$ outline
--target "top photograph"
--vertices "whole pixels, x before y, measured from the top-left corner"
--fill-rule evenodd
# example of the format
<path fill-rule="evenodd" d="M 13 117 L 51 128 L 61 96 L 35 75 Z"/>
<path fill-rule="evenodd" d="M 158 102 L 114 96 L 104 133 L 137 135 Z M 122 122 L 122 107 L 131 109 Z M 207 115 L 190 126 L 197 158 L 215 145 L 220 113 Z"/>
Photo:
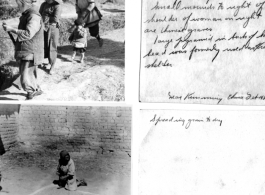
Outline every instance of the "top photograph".
<path fill-rule="evenodd" d="M 1 0 L 0 5 L 0 100 L 53 101 L 125 101 L 125 94 L 125 0 Z"/>

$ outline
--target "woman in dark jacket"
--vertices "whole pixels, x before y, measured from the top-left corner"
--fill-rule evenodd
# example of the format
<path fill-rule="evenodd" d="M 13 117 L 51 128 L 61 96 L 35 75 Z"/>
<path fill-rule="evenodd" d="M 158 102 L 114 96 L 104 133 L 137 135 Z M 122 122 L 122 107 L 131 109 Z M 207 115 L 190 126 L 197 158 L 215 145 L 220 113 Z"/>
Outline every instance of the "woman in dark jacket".
<path fill-rule="evenodd" d="M 59 40 L 59 29 L 61 13 L 61 6 L 57 1 L 53 0 L 45 0 L 45 2 L 41 4 L 40 10 L 39 11 L 43 19 L 44 25 L 45 26 L 44 31 L 44 42 L 45 58 L 48 58 L 51 67 L 49 71 L 49 75 L 53 73 L 54 66 L 56 62 L 57 56 L 57 48 Z"/>
<path fill-rule="evenodd" d="M 37 7 L 33 4 L 37 1 L 35 0 L 16 0 L 19 10 L 22 14 L 18 27 L 19 28 L 14 28 L 11 26 L 4 24 L 3 27 L 5 31 L 13 33 L 17 35 L 17 39 L 15 45 L 15 57 L 18 62 L 20 66 L 21 82 L 22 87 L 27 93 L 27 100 L 31 99 L 35 96 L 43 93 L 40 88 L 37 82 L 37 66 L 42 63 L 44 54 L 44 46 L 43 27 L 43 23 Z"/>
<path fill-rule="evenodd" d="M 95 1 L 93 0 L 76 0 L 76 12 L 78 16 L 78 19 L 82 19 L 85 23 L 85 28 L 87 27 L 91 36 L 96 38 L 98 40 L 100 48 L 103 44 L 103 39 L 100 37 L 99 32 L 99 23 L 102 18 L 102 15 L 95 4 Z"/>

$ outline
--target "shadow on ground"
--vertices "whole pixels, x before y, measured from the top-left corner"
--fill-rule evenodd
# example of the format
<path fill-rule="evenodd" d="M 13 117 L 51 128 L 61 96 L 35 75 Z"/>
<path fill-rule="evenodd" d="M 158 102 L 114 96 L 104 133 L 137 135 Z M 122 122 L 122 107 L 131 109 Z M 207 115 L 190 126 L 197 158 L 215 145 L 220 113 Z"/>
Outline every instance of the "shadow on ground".
<path fill-rule="evenodd" d="M 8 91 L 4 91 L 6 90 L 2 91 L 1 92 L 1 96 L 9 95 L 7 96 L 12 95 L 18 95 L 26 97 L 26 93 L 11 93 Z M 0 97 L 1 100 L 2 98 L 5 99 L 5 97 Z M 12 100 L 11 98 L 10 100 Z M 14 98 L 14 100 L 15 100 L 15 99 Z"/>
<path fill-rule="evenodd" d="M 102 64 L 109 65 L 114 65 L 118 67 L 123 67 L 124 65 L 124 53 L 125 55 L 124 48 L 124 44 L 123 42 L 119 42 L 108 39 L 104 39 L 104 44 L 102 48 L 100 48 L 96 39 L 91 39 L 87 41 L 87 48 L 85 53 L 85 57 L 86 61 L 94 62 L 95 65 L 104 65 Z M 59 58 L 63 61 L 69 62 L 71 58 L 73 51 L 73 47 L 70 45 L 65 45 L 67 46 L 62 46 L 58 48 L 58 58 Z M 66 55 L 70 57 L 67 58 L 62 55 Z M 77 58 L 78 58 L 80 54 L 77 54 Z"/>
<path fill-rule="evenodd" d="M 124 78 L 125 60 L 124 29 L 116 29 L 102 36 L 104 43 L 102 47 L 100 47 L 98 42 L 94 37 L 89 37 L 87 44 L 87 50 L 86 50 L 84 63 L 80 63 L 80 54 L 77 54 L 74 61 L 70 60 L 73 52 L 73 47 L 69 44 L 58 47 L 58 57 L 53 75 L 49 75 L 47 67 L 39 67 L 38 76 L 38 83 L 44 92 L 41 96 L 34 97 L 34 100 L 45 100 L 52 101 L 50 100 L 65 101 L 82 101 L 86 100 L 101 101 L 124 101 Z M 0 100 L 25 100 L 26 92 L 13 84 L 18 82 L 9 82 L 3 81 L 4 84 L 9 83 L 4 88 L 0 89 Z M 13 61 L 5 67 L 12 69 L 12 74 L 19 69 L 14 61 Z M 8 80 L 14 81 L 14 78 Z M 47 58 L 43 63 L 47 62 Z"/>
<path fill-rule="evenodd" d="M 9 88 L 12 84 L 13 81 L 18 77 L 19 67 L 16 61 L 10 61 L 10 62 L 0 65 L 0 91 Z"/>
<path fill-rule="evenodd" d="M 107 12 L 116 13 L 121 13 L 125 12 L 125 10 L 115 9 L 101 9 Z"/>
<path fill-rule="evenodd" d="M 88 185 L 79 187 L 76 192 L 70 192 L 63 189 L 58 189 L 58 186 L 53 184 L 52 182 L 57 179 L 56 171 L 59 155 L 59 150 L 52 150 L 45 148 L 22 144 L 20 144 L 3 155 L 0 163 L 3 177 L 2 183 L 3 191 L 11 195 L 42 195 L 46 194 L 55 195 L 65 194 L 74 195 L 84 194 L 105 195 L 105 194 L 112 195 L 130 195 L 130 167 L 127 169 L 123 169 L 122 166 L 130 166 L 130 162 L 127 164 L 116 162 L 111 163 L 108 158 L 101 158 L 89 157 L 89 154 L 84 154 L 70 153 L 71 157 L 75 162 L 77 173 L 77 179 L 85 179 Z"/>

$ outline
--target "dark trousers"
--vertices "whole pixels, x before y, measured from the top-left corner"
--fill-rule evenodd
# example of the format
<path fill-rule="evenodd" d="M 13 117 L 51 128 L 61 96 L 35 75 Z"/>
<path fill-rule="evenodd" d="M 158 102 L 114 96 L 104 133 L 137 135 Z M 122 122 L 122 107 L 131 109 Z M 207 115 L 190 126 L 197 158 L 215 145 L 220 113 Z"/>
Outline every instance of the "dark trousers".
<path fill-rule="evenodd" d="M 90 35 L 93 37 L 96 37 L 96 39 L 99 34 L 99 25 L 97 22 L 97 24 L 91 27 L 88 27 Z"/>
<path fill-rule="evenodd" d="M 61 180 L 59 177 L 58 184 L 60 187 L 65 187 L 67 183 L 67 180 Z"/>
<path fill-rule="evenodd" d="M 40 90 L 40 88 L 37 81 L 37 66 L 34 66 L 34 65 L 33 61 L 20 60 L 20 67 L 21 83 L 22 87 L 26 92 L 31 93 L 36 92 L 34 91 Z"/>
<path fill-rule="evenodd" d="M 57 58 L 57 48 L 59 41 L 59 29 L 55 26 L 49 26 L 48 30 L 46 31 L 44 31 L 44 42 L 45 58 L 48 58 L 49 62 L 53 68 Z"/>

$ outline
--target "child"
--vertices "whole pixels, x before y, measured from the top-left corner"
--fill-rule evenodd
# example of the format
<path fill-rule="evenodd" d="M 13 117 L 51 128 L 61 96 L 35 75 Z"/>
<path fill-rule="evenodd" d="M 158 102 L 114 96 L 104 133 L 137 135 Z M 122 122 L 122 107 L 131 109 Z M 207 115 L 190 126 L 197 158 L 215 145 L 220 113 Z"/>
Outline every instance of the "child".
<path fill-rule="evenodd" d="M 73 61 L 76 55 L 76 52 L 80 52 L 81 54 L 81 58 L 80 62 L 83 63 L 84 61 L 84 57 L 86 49 L 87 43 L 87 31 L 84 27 L 84 23 L 82 19 L 79 19 L 75 20 L 75 28 L 71 35 L 70 34 L 69 40 L 72 44 L 74 48 L 73 47 L 73 52 L 72 59 Z"/>
<path fill-rule="evenodd" d="M 77 188 L 76 175 L 75 170 L 75 166 L 73 161 L 70 157 L 69 153 L 68 152 L 63 150 L 63 151 L 60 152 L 60 156 L 59 163 L 57 169 L 57 173 L 56 173 L 59 177 L 58 185 L 61 187 L 63 187 L 68 190 L 73 191 L 75 191 Z"/>
<path fill-rule="evenodd" d="M 99 33 L 99 23 L 102 18 L 102 15 L 96 5 L 95 0 L 76 0 L 76 12 L 78 16 L 78 18 L 83 19 L 85 24 L 85 28 L 88 28 L 90 35 L 98 40 L 99 45 L 101 48 L 103 44 L 103 40 L 100 36 Z"/>

